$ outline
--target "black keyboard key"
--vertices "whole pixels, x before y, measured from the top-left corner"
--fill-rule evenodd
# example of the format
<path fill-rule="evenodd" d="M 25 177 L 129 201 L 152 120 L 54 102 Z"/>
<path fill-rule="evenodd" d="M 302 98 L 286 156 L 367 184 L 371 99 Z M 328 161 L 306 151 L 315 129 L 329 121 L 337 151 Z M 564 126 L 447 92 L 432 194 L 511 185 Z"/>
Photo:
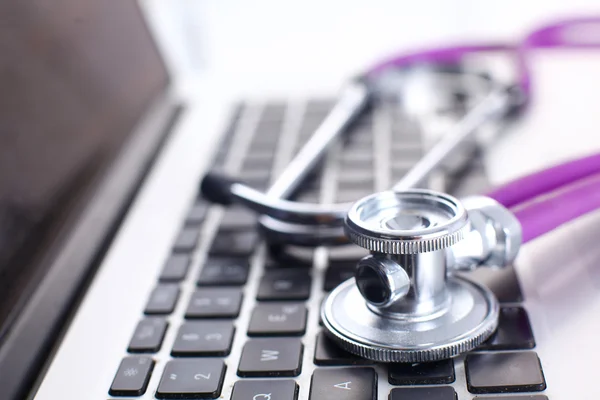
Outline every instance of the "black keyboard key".
<path fill-rule="evenodd" d="M 356 356 L 342 349 L 338 346 L 322 332 L 317 337 L 315 349 L 314 362 L 317 365 L 364 365 L 373 364 L 370 360 Z"/>
<path fill-rule="evenodd" d="M 273 152 L 257 152 L 246 154 L 243 163 L 243 169 L 262 169 L 266 171 L 270 171 L 273 163 Z"/>
<path fill-rule="evenodd" d="M 411 169 L 405 168 L 402 168 L 398 169 L 393 169 L 390 171 L 390 175 L 392 182 L 397 182 L 403 178 L 409 171 Z"/>
<path fill-rule="evenodd" d="M 372 152 L 373 150 L 372 146 L 373 140 L 373 136 L 371 126 L 367 125 L 360 126 L 356 125 L 355 128 L 355 132 L 345 137 L 345 151 L 352 152 Z"/>
<path fill-rule="evenodd" d="M 160 399 L 177 398 L 206 398 L 211 399 L 219 397 L 222 389 L 223 381 L 226 368 L 225 363 L 219 359 L 204 358 L 202 359 L 197 359 L 175 360 L 169 361 L 166 365 L 155 396 Z"/>
<path fill-rule="evenodd" d="M 245 380 L 236 382 L 233 389 L 231 400 L 296 400 L 298 396 L 298 386 L 295 381 L 286 379 L 282 380 Z"/>
<path fill-rule="evenodd" d="M 178 299 L 180 291 L 178 285 L 162 284 L 153 289 L 145 309 L 145 314 L 170 314 L 174 309 Z"/>
<path fill-rule="evenodd" d="M 263 338 L 259 339 L 250 339 L 244 346 L 238 369 L 238 375 L 242 377 L 260 377 L 283 376 L 296 376 L 300 374 L 302 362 L 303 345 L 299 339 L 289 338 Z"/>
<path fill-rule="evenodd" d="M 306 307 L 301 303 L 262 303 L 257 305 L 253 311 L 248 330 L 248 336 L 296 336 L 303 335 L 306 329 L 307 313 Z"/>
<path fill-rule="evenodd" d="M 234 330 L 233 323 L 228 321 L 188 321 L 181 326 L 178 332 L 171 354 L 174 356 L 224 356 L 229 354 L 233 338 Z"/>
<path fill-rule="evenodd" d="M 279 122 L 275 124 L 271 123 L 271 126 L 265 125 L 265 129 L 259 130 L 257 135 L 255 135 L 249 148 L 249 153 L 256 151 L 262 152 L 263 151 L 274 151 L 275 149 L 278 136 L 275 135 L 280 131 L 280 124 Z M 242 176 L 242 182 L 247 182 L 243 179 L 244 175 L 248 175 L 248 170 L 241 170 L 238 176 Z M 259 125 L 259 129 L 261 128 Z"/>
<path fill-rule="evenodd" d="M 477 396 L 472 400 L 548 400 L 548 397 L 544 395 L 521 395 L 519 396 L 497 396 L 490 397 L 486 396 L 482 397 L 483 396 Z"/>
<path fill-rule="evenodd" d="M 225 211 L 220 224 L 219 229 L 221 231 L 233 231 L 250 230 L 255 228 L 257 221 L 257 215 L 253 212 L 243 208 L 237 208 L 229 208 Z"/>
<path fill-rule="evenodd" d="M 366 154 L 354 159 L 351 157 L 349 158 L 345 157 L 345 152 L 340 159 L 340 170 L 344 171 L 343 170 L 347 168 L 373 169 L 373 159 L 372 155 Z"/>
<path fill-rule="evenodd" d="M 345 263 L 331 264 L 327 270 L 325 275 L 324 288 L 325 291 L 331 291 L 340 284 L 348 279 L 353 278 L 356 270 L 356 262 L 349 262 Z"/>
<path fill-rule="evenodd" d="M 457 400 L 457 395 L 455 391 L 452 387 L 447 386 L 443 387 L 403 388 L 396 388 L 391 390 L 389 400 L 420 400 L 424 399 L 431 400 Z"/>
<path fill-rule="evenodd" d="M 348 189 L 344 190 L 341 190 L 336 193 L 335 197 L 335 201 L 341 203 L 353 203 L 370 194 L 372 194 L 372 191 L 359 190 L 353 189 Z"/>
<path fill-rule="evenodd" d="M 368 163 L 373 163 L 373 156 L 372 152 L 344 152 L 341 156 L 341 162 L 348 166 L 353 166 L 356 168 L 360 167 L 361 164 Z"/>
<path fill-rule="evenodd" d="M 172 254 L 169 258 L 165 264 L 159 278 L 163 282 L 177 282 L 185 279 L 190 264 L 191 258 L 188 254 Z"/>
<path fill-rule="evenodd" d="M 271 170 L 272 162 L 274 158 L 274 153 L 273 149 L 261 148 L 256 148 L 252 150 L 254 151 L 248 152 L 245 156 L 245 160 L 268 159 L 272 161 L 268 166 L 268 170 Z M 249 169 L 255 169 L 257 166 L 252 166 L 248 168 L 242 168 L 242 170 Z"/>
<path fill-rule="evenodd" d="M 306 190 L 302 190 L 295 194 L 292 198 L 295 201 L 306 203 L 319 203 L 320 199 L 321 193 L 320 189 L 316 189 Z"/>
<path fill-rule="evenodd" d="M 480 394 L 487 393 L 526 392 L 545 390 L 546 386 L 539 359 L 535 352 L 504 352 L 502 353 L 476 353 L 467 355 L 465 365 L 468 389 L 472 393 Z"/>
<path fill-rule="evenodd" d="M 249 263 L 247 258 L 233 258 L 209 258 L 205 263 L 199 276 L 197 283 L 200 286 L 229 285 L 241 285 L 245 284 L 248 276 L 249 268 Z"/>
<path fill-rule="evenodd" d="M 255 251 L 258 238 L 258 233 L 255 231 L 249 231 L 233 232 L 219 231 L 215 236 L 213 242 L 209 251 L 211 255 L 232 256 L 250 256 Z"/>
<path fill-rule="evenodd" d="M 186 220 L 186 225 L 191 225 L 195 226 L 200 225 L 204 222 L 208 209 L 208 205 L 203 202 L 198 202 L 193 205 L 188 214 Z"/>
<path fill-rule="evenodd" d="M 337 102 L 335 100 L 329 99 L 316 98 L 309 101 L 306 107 L 306 114 L 304 122 L 305 123 L 310 120 L 317 119 L 317 123 L 320 123 L 326 116 L 334 106 Z"/>
<path fill-rule="evenodd" d="M 341 267 L 345 264 L 347 268 L 348 264 L 356 266 L 359 260 L 366 256 L 370 254 L 368 250 L 355 245 L 347 245 L 343 246 L 337 246 L 328 248 L 329 264 L 330 268 Z"/>
<path fill-rule="evenodd" d="M 499 325 L 496 331 L 489 340 L 482 344 L 478 349 L 495 350 L 507 350 L 530 349 L 535 347 L 535 342 L 527 313 L 522 307 L 502 307 L 500 311 Z"/>
<path fill-rule="evenodd" d="M 377 397 L 377 376 L 374 369 L 370 368 L 338 368 L 334 369 L 316 369 L 312 375 L 309 400 L 375 400 Z"/>
<path fill-rule="evenodd" d="M 299 192 L 315 192 L 320 194 L 320 189 L 322 185 L 322 176 L 312 173 L 300 184 L 297 190 Z"/>
<path fill-rule="evenodd" d="M 393 158 L 391 166 L 392 172 L 395 176 L 396 175 L 402 172 L 408 172 L 419 160 L 420 156 L 420 152 L 415 149 L 407 148 L 402 148 L 395 151 L 394 152 Z"/>
<path fill-rule="evenodd" d="M 275 150 L 277 145 L 277 141 L 280 136 L 281 131 L 281 127 L 283 122 L 280 115 L 279 120 L 262 120 L 257 127 L 257 134 L 253 136 L 250 152 L 254 149 L 261 150 Z"/>
<path fill-rule="evenodd" d="M 189 252 L 193 251 L 197 244 L 199 239 L 200 233 L 200 229 L 196 227 L 184 227 L 178 235 L 174 243 L 173 248 L 174 252 Z"/>
<path fill-rule="evenodd" d="M 112 396 L 138 396 L 144 394 L 147 388 L 151 373 L 154 366 L 154 362 L 150 357 L 142 356 L 127 357 L 122 360 L 108 393 Z"/>
<path fill-rule="evenodd" d="M 213 168 L 216 170 L 222 170 L 223 168 L 228 155 L 226 149 L 221 148 L 216 154 L 213 160 Z"/>
<path fill-rule="evenodd" d="M 489 288 L 496 296 L 501 303 L 512 302 L 523 302 L 523 297 L 514 266 L 507 266 L 503 268 L 478 268 L 471 272 L 465 274 L 468 278 Z"/>
<path fill-rule="evenodd" d="M 166 332 L 168 324 L 167 321 L 161 318 L 147 318 L 140 321 L 137 326 L 128 347 L 128 351 L 133 353 L 152 352 L 157 352 L 160 348 Z"/>
<path fill-rule="evenodd" d="M 393 385 L 417 385 L 440 384 L 445 384 L 454 382 L 455 378 L 454 363 L 452 359 L 426 363 L 389 364 L 389 383 Z"/>
<path fill-rule="evenodd" d="M 374 176 L 372 171 L 358 170 L 348 170 L 338 177 L 338 190 L 360 190 L 366 193 L 372 193 L 374 188 Z"/>
<path fill-rule="evenodd" d="M 267 269 L 279 269 L 312 268 L 314 261 L 314 249 L 302 247 L 282 246 L 272 245 L 268 247 L 267 258 L 265 262 Z"/>
<path fill-rule="evenodd" d="M 311 281 L 309 273 L 306 269 L 294 268 L 295 269 L 275 270 L 267 270 L 261 280 L 257 296 L 257 300 L 305 300 L 309 298 Z"/>
<path fill-rule="evenodd" d="M 242 299 L 242 290 L 235 288 L 200 288 L 195 291 L 192 296 L 188 305 L 185 316 L 187 318 L 234 318 L 238 316 L 241 307 Z"/>
<path fill-rule="evenodd" d="M 247 185 L 257 190 L 261 191 L 265 191 L 268 187 L 270 179 L 269 176 L 258 177 L 256 176 L 245 176 L 247 177 L 242 177 L 240 180 Z"/>
<path fill-rule="evenodd" d="M 259 136 L 266 136 L 267 138 L 275 140 L 280 135 L 280 127 L 283 123 L 285 116 L 285 111 L 288 105 L 284 102 L 278 101 L 271 101 L 266 103 L 261 114 L 261 120 L 257 128 L 258 133 L 254 138 L 254 140 L 260 140 Z M 265 126 L 270 128 L 272 129 L 265 128 Z"/>
<path fill-rule="evenodd" d="M 345 180 L 338 182 L 338 190 L 345 192 L 354 191 L 359 191 L 365 194 L 365 196 L 374 192 L 374 188 L 373 177 L 369 181 L 353 180 Z"/>

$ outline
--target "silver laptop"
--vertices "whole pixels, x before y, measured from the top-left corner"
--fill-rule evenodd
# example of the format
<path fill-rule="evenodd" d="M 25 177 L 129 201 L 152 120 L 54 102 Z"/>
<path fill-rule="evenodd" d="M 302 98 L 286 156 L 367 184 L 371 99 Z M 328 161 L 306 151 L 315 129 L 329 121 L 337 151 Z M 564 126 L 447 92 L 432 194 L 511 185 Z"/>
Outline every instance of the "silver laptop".
<path fill-rule="evenodd" d="M 0 385 L 3 399 L 33 398 L 37 400 L 209 398 L 266 400 L 291 399 L 437 399 L 595 399 L 600 391 L 593 382 L 596 374 L 599 285 L 595 239 L 599 228 L 597 212 L 526 246 L 515 265 L 501 270 L 478 270 L 469 277 L 490 286 L 502 304 L 500 327 L 491 339 L 475 351 L 451 360 L 425 364 L 376 364 L 341 351 L 322 334 L 318 310 L 324 295 L 351 276 L 361 251 L 354 247 L 312 249 L 268 246 L 257 233 L 256 216 L 240 208 L 225 209 L 207 203 L 198 192 L 199 181 L 207 170 L 222 170 L 264 191 L 326 116 L 335 99 L 335 91 L 315 88 L 319 95 L 271 97 L 257 90 L 235 95 L 214 92 L 189 95 L 190 90 L 174 90 L 146 22 L 136 3 L 125 2 L 85 5 L 66 0 L 51 9 L 14 5 L 11 11 L 18 19 L 7 42 L 19 57 L 3 82 L 11 87 L 13 109 L 0 120 L 9 141 L 0 150 L 0 218 Z M 357 200 L 398 180 L 431 145 L 431 132 L 449 117 L 445 109 L 422 120 L 383 100 L 362 116 L 295 196 L 298 201 L 326 203 Z M 457 175 L 437 174 L 430 182 L 431 187 L 461 196 L 484 191 L 496 183 L 598 146 L 592 101 L 574 109 L 577 122 L 570 120 L 563 102 L 539 89 L 537 108 L 507 132 L 489 152 L 474 154 L 472 163 Z M 575 79 L 555 85 L 579 98 L 593 96 L 600 83 Z M 553 83 L 565 70 L 545 66 L 540 73 L 540 85 Z M 560 132 L 571 124 L 578 128 L 568 136 Z M 560 61 L 571 68 L 583 63 Z"/>

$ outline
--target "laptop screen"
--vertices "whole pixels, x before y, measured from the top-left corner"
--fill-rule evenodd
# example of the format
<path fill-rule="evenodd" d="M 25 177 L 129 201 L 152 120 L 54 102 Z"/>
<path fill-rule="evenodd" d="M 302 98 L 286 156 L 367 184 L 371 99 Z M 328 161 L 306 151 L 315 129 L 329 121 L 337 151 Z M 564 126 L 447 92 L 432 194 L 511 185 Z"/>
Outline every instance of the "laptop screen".
<path fill-rule="evenodd" d="M 49 2 L 28 1 L 8 2 L 2 6 L 3 22 L 0 26 L 0 85 L 2 92 L 0 103 L 0 328 L 18 311 L 19 301 L 44 275 L 41 259 L 45 257 L 77 217 L 89 196 L 147 108 L 168 84 L 168 76 L 136 1 L 96 1 L 60 0 Z"/>

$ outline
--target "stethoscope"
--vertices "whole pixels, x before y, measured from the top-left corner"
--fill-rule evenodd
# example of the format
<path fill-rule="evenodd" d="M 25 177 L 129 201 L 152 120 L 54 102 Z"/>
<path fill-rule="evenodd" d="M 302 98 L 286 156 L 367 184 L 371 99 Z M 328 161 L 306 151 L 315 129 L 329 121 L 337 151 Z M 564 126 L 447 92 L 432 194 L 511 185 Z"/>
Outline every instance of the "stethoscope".
<path fill-rule="evenodd" d="M 531 77 L 527 62 L 528 52 L 541 48 L 600 48 L 600 18 L 583 18 L 563 21 L 542 27 L 530 34 L 518 45 L 496 44 L 443 48 L 395 57 L 376 65 L 362 76 L 349 82 L 331 111 L 307 143 L 265 194 L 234 180 L 212 173 L 205 175 L 201 189 L 207 199 L 223 205 L 239 203 L 261 214 L 260 226 L 268 242 L 315 246 L 355 243 L 372 253 L 358 262 L 354 279 L 347 280 L 328 295 L 322 306 L 321 315 L 326 332 L 344 349 L 369 359 L 385 362 L 422 362 L 448 358 L 473 349 L 490 337 L 498 325 L 499 303 L 489 289 L 452 273 L 484 266 L 506 266 L 515 259 L 521 245 L 571 220 L 600 207 L 600 154 L 564 163 L 506 184 L 483 196 L 473 196 L 459 200 L 447 194 L 418 188 L 431 173 L 449 161 L 465 143 L 472 140 L 478 128 L 491 121 L 501 121 L 526 105 L 530 98 Z M 489 90 L 391 190 L 371 195 L 352 204 L 324 205 L 299 203 L 287 200 L 316 166 L 331 145 L 365 109 L 371 100 L 385 89 L 385 75 L 391 73 L 409 76 L 414 65 L 456 63 L 468 55 L 483 52 L 503 52 L 514 56 L 518 79 L 509 85 L 489 80 Z"/>

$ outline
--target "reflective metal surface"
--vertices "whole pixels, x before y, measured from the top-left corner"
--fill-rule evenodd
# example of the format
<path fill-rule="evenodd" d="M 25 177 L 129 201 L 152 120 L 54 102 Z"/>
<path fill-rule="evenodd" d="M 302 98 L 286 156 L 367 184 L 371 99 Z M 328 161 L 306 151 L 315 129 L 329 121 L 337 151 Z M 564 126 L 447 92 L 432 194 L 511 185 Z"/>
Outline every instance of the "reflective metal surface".
<path fill-rule="evenodd" d="M 484 341 L 496 329 L 499 309 L 497 301 L 489 290 L 461 278 L 451 277 L 446 284 L 452 300 L 449 307 L 442 312 L 425 317 L 406 318 L 383 317 L 373 312 L 367 305 L 352 279 L 343 283 L 328 296 L 322 308 L 322 319 L 328 335 L 346 350 L 366 358 L 384 362 L 423 362 L 449 358 L 472 349 Z"/>
<path fill-rule="evenodd" d="M 384 307 L 380 307 L 374 311 L 383 315 L 389 315 L 394 314 L 403 318 L 406 316 L 410 317 L 425 316 L 438 312 L 447 307 L 451 300 L 446 289 L 446 280 L 447 264 L 444 250 L 439 250 L 419 254 L 393 255 L 388 256 L 394 263 L 405 270 L 410 280 L 410 288 L 406 296 Z"/>
<path fill-rule="evenodd" d="M 344 89 L 334 107 L 310 139 L 293 159 L 269 189 L 267 195 L 274 198 L 286 198 L 292 194 L 322 158 L 329 147 L 346 129 L 356 116 L 360 114 L 367 104 L 370 94 L 366 82 L 361 79 L 356 79 L 349 82 Z"/>
<path fill-rule="evenodd" d="M 373 253 L 360 261 L 354 279 L 345 282 L 328 296 L 322 308 L 322 320 L 327 331 L 334 341 L 347 350 L 364 357 L 383 362 L 411 362 L 432 361 L 450 357 L 472 349 L 487 339 L 495 329 L 498 322 L 498 302 L 489 289 L 447 274 L 453 269 L 467 269 L 500 261 L 509 263 L 516 256 L 521 238 L 520 226 L 510 212 L 493 200 L 483 197 L 473 197 L 468 202 L 468 210 L 453 196 L 424 189 L 415 189 L 401 192 L 384 192 L 365 197 L 354 204 L 347 216 L 345 228 L 351 241 Z M 462 245 L 462 252 L 453 252 Z"/>
<path fill-rule="evenodd" d="M 385 307 L 393 304 L 408 294 L 411 287 L 411 279 L 408 273 L 398 263 L 383 256 L 371 256 L 365 257 L 358 262 L 356 273 L 356 283 L 359 290 L 366 301 L 376 307 Z"/>
<path fill-rule="evenodd" d="M 484 196 L 470 196 L 461 200 L 468 212 L 471 229 L 465 240 L 458 243 L 448 252 L 449 264 L 455 270 L 470 270 L 481 266 L 496 267 L 503 267 L 512 263 L 518 254 L 522 240 L 522 230 L 519 222 L 512 212 L 491 198 Z"/>
<path fill-rule="evenodd" d="M 445 134 L 441 141 L 434 146 L 392 189 L 397 191 L 415 187 L 422 183 L 432 171 L 442 166 L 450 160 L 456 170 L 460 165 L 464 165 L 468 160 L 450 159 L 456 154 L 470 154 L 458 151 L 461 146 L 469 141 L 483 124 L 502 118 L 513 108 L 515 99 L 508 90 L 501 88 L 495 88 L 479 103 Z"/>
<path fill-rule="evenodd" d="M 415 189 L 399 192 L 387 191 L 371 195 L 356 202 L 349 211 L 345 221 L 345 230 L 351 241 L 360 246 L 372 251 L 390 254 L 414 254 L 439 250 L 451 246 L 461 240 L 468 228 L 466 211 L 459 201 L 450 195 L 422 189 Z"/>

